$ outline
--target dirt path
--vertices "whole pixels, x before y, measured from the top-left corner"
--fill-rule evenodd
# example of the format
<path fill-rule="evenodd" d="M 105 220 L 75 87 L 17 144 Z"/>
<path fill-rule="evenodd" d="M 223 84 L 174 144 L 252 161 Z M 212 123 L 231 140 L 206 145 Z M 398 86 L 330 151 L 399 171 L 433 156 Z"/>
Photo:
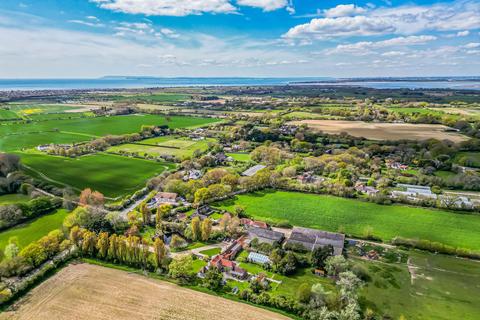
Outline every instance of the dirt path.
<path fill-rule="evenodd" d="M 100 319 L 105 320 L 128 320 L 132 319 L 141 320 L 151 319 L 162 320 L 206 320 L 217 319 L 254 320 L 258 319 L 267 320 L 288 319 L 287 317 L 259 308 L 180 287 L 173 284 L 118 270 L 87 264 L 70 265 L 34 289 L 11 308 L 0 315 L 0 320 L 7 319 L 17 319 L 32 320 L 40 319 L 57 320 L 61 319 L 90 320 Z"/>
<path fill-rule="evenodd" d="M 408 258 L 407 263 L 408 270 L 410 274 L 411 284 L 413 285 L 416 278 L 417 278 L 417 274 L 416 272 L 418 268 L 418 267 L 414 265 L 411 261 L 411 258 Z"/>

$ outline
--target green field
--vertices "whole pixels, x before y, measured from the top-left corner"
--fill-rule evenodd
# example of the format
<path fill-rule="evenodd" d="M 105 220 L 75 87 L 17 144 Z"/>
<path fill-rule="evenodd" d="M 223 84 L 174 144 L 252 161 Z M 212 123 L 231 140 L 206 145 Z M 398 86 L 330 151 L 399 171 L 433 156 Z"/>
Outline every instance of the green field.
<path fill-rule="evenodd" d="M 23 247 L 34 241 L 39 239 L 51 231 L 62 227 L 63 221 L 69 212 L 63 209 L 43 216 L 27 223 L 16 226 L 0 233 L 0 250 L 3 250 L 8 243 L 9 237 L 17 237 L 19 242 L 19 246 Z"/>
<path fill-rule="evenodd" d="M 445 179 L 451 178 L 457 175 L 456 174 L 456 173 L 449 171 L 445 171 L 439 170 L 434 173 L 434 175 Z"/>
<path fill-rule="evenodd" d="M 47 113 L 35 114 L 28 117 L 30 119 L 34 121 L 42 121 L 64 119 L 73 119 L 89 117 L 93 117 L 95 113 L 91 112 L 71 112 L 69 113 Z"/>
<path fill-rule="evenodd" d="M 440 116 L 445 114 L 445 113 L 441 111 L 418 107 L 389 107 L 388 110 L 399 114 L 406 115 L 419 114 L 423 115 L 430 114 L 436 116 Z"/>
<path fill-rule="evenodd" d="M 81 142 L 94 139 L 92 137 L 72 133 L 54 132 L 43 132 L 39 133 L 19 134 L 7 135 L 0 138 L 0 151 L 13 151 L 20 150 L 26 148 L 32 148 L 41 145 L 53 143 L 58 144 L 67 144 Z"/>
<path fill-rule="evenodd" d="M 78 191 L 88 187 L 101 192 L 108 197 L 118 197 L 132 192 L 144 186 L 146 180 L 166 170 L 174 167 L 174 165 L 166 162 L 156 162 L 101 153 L 74 158 L 75 159 L 31 153 L 18 153 L 21 157 L 22 163 L 32 169 L 27 171 L 35 176 L 60 185 L 70 185 Z"/>
<path fill-rule="evenodd" d="M 160 93 L 142 94 L 127 94 L 129 93 L 121 94 L 109 94 L 101 96 L 105 99 L 116 101 L 144 102 L 145 103 L 174 103 L 189 100 L 191 96 L 187 94 L 176 93 L 172 93 L 158 92 Z M 93 95 L 92 98 L 97 98 L 99 95 Z"/>
<path fill-rule="evenodd" d="M 247 162 L 251 160 L 251 157 L 249 153 L 227 153 L 226 155 L 233 158 L 234 160 L 242 162 Z"/>
<path fill-rule="evenodd" d="M 164 116 L 156 115 L 148 115 L 138 114 L 136 115 L 118 116 L 87 118 L 64 120 L 58 120 L 34 122 L 20 125 L 6 124 L 0 126 L 0 135 L 5 135 L 15 133 L 25 133 L 49 131 L 60 131 L 78 133 L 96 136 L 102 136 L 110 134 L 122 134 L 135 133 L 140 131 L 142 125 L 167 125 L 171 128 L 195 127 L 205 125 L 219 120 L 208 118 L 187 117 L 177 116 L 172 116 L 168 122 Z"/>
<path fill-rule="evenodd" d="M 0 195 L 0 205 L 5 205 L 10 204 L 21 203 L 26 202 L 30 200 L 30 198 L 28 195 L 20 194 L 6 194 L 4 195 Z"/>
<path fill-rule="evenodd" d="M 147 155 L 150 156 L 162 156 L 169 155 L 177 157 L 181 159 L 194 156 L 193 155 L 196 150 L 203 152 L 207 150 L 209 142 L 217 141 L 214 139 L 209 139 L 197 141 L 182 137 L 183 138 L 178 138 L 170 136 L 164 136 L 160 137 L 143 140 L 136 143 L 119 145 L 111 147 L 106 151 L 114 153 L 135 153 L 141 156 Z"/>
<path fill-rule="evenodd" d="M 293 225 L 316 228 L 331 231 L 338 231 L 341 227 L 348 234 L 362 237 L 369 226 L 374 235 L 388 241 L 396 236 L 411 238 L 417 238 L 440 242 L 448 245 L 476 250 L 480 250 L 480 216 L 398 205 L 387 206 L 355 200 L 330 196 L 278 191 L 279 192 L 261 192 L 237 196 L 235 200 L 228 200 L 217 205 L 223 209 L 232 210 L 235 204 L 244 206 L 248 215 L 260 220 L 275 221 L 288 221 Z"/>
<path fill-rule="evenodd" d="M 455 155 L 454 162 L 463 166 L 471 167 L 480 168 L 480 153 L 478 152 L 459 152 Z"/>
<path fill-rule="evenodd" d="M 78 109 L 79 107 L 77 106 L 61 104 L 29 104 L 13 103 L 8 105 L 11 110 L 23 115 L 29 116 L 29 115 L 45 113 L 55 113 L 62 112 L 70 110 Z"/>
<path fill-rule="evenodd" d="M 376 262 L 367 262 L 363 260 L 355 259 L 355 263 L 363 265 L 368 271 L 373 280 L 362 290 L 361 298 L 362 304 L 383 315 L 390 315 L 393 319 L 397 319 L 403 314 L 408 320 L 435 319 L 442 320 L 459 319 L 472 320 L 477 319 L 480 312 L 480 305 L 478 299 L 480 292 L 480 262 L 441 255 L 437 255 L 413 251 L 409 252 L 410 262 L 415 268 L 416 277 L 412 280 L 406 264 L 391 264 Z"/>
<path fill-rule="evenodd" d="M 10 110 L 2 109 L 0 109 L 0 121 L 3 120 L 7 120 L 20 119 L 20 117 L 14 112 Z"/>
<path fill-rule="evenodd" d="M 117 135 L 122 134 L 135 133 L 141 130 L 142 125 L 167 125 L 171 128 L 198 127 L 218 121 L 218 119 L 191 117 L 174 116 L 167 120 L 164 116 L 152 115 L 141 115 L 116 116 L 106 117 L 84 118 L 32 122 L 23 124 L 8 124 L 0 125 L 0 151 L 9 151 L 32 147 L 40 144 L 53 143 L 70 143 L 88 140 L 94 137 L 103 136 L 110 134 Z"/>

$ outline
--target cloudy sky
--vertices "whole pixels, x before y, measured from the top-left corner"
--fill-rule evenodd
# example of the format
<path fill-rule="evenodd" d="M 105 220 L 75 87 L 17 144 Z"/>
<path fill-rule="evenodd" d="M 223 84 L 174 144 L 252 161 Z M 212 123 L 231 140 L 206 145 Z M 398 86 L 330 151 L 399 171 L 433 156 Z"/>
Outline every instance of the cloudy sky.
<path fill-rule="evenodd" d="M 252 76 L 259 77 L 276 76 L 326 76 L 343 77 L 366 76 L 405 76 L 480 75 L 480 0 L 473 0 L 440 2 L 427 0 L 412 1 L 396 0 L 337 1 L 317 0 L 40 0 L 0 0 L 0 78 L 56 78 L 96 77 L 108 75 L 191 76 Z"/>

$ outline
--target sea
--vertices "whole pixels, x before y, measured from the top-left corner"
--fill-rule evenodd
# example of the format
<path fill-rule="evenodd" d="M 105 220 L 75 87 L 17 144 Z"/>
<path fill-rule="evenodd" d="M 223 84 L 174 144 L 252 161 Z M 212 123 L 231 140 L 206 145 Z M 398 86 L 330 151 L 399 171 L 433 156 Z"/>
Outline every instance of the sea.
<path fill-rule="evenodd" d="M 299 77 L 272 78 L 222 77 L 204 77 L 200 78 L 188 77 L 165 78 L 149 77 L 119 77 L 115 76 L 91 79 L 0 79 L 0 91 L 25 90 L 60 90 L 83 89 L 123 89 L 165 87 L 239 86 L 260 86 L 293 85 L 344 86 L 356 86 L 380 89 L 431 89 L 435 88 L 448 89 L 480 90 L 480 78 L 424 78 L 395 78 L 379 78 L 374 80 L 357 78 L 350 80 L 322 77 Z"/>

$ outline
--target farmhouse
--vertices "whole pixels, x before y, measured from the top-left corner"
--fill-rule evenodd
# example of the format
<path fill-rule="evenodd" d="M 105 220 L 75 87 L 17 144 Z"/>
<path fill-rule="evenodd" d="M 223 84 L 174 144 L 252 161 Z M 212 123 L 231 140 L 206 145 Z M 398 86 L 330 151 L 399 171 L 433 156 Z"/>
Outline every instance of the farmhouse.
<path fill-rule="evenodd" d="M 370 196 L 376 195 L 379 191 L 379 190 L 375 188 L 370 186 L 366 186 L 365 184 L 361 183 L 357 183 L 355 187 L 355 190 L 362 193 L 366 194 Z"/>
<path fill-rule="evenodd" d="M 217 268 L 219 271 L 224 272 L 231 275 L 232 276 L 241 279 L 245 279 L 248 275 L 248 273 L 242 268 L 238 267 L 236 263 L 233 261 L 229 261 L 231 260 L 224 259 L 222 255 L 217 255 L 217 256 L 213 258 L 210 262 L 209 266 Z"/>
<path fill-rule="evenodd" d="M 187 171 L 183 179 L 184 181 L 193 180 L 197 180 L 201 178 L 202 176 L 202 172 L 199 170 L 191 170 Z"/>
<path fill-rule="evenodd" d="M 197 216 L 201 218 L 202 220 L 209 216 L 214 212 L 212 208 L 210 206 L 206 205 L 202 206 L 201 206 L 196 209 L 195 212 L 192 216 L 192 218 Z"/>
<path fill-rule="evenodd" d="M 154 206 L 158 206 L 162 204 L 166 204 L 177 205 L 177 201 L 178 195 L 175 193 L 164 192 L 160 192 L 156 194 L 152 200 L 152 205 Z"/>
<path fill-rule="evenodd" d="M 267 167 L 263 165 L 256 165 L 246 170 L 242 173 L 243 176 L 247 176 L 249 177 L 253 176 L 259 171 Z"/>
<path fill-rule="evenodd" d="M 385 162 L 387 167 L 393 169 L 403 170 L 407 170 L 408 168 L 408 166 L 392 160 L 388 159 L 386 159 Z"/>
<path fill-rule="evenodd" d="M 305 184 L 310 183 L 314 183 L 318 181 L 322 181 L 325 180 L 321 177 L 314 175 L 313 172 L 306 172 L 301 175 L 297 176 L 297 180 L 301 183 Z"/>
<path fill-rule="evenodd" d="M 258 239 L 259 243 L 270 243 L 268 244 L 280 243 L 282 242 L 284 238 L 284 234 L 283 233 L 267 229 L 260 228 L 256 227 L 250 227 L 246 230 L 248 231 L 248 235 L 250 239 Z"/>
<path fill-rule="evenodd" d="M 254 221 L 250 219 L 246 218 L 241 218 L 240 221 L 241 225 L 260 228 L 264 229 L 268 229 L 268 224 L 262 221 Z"/>
<path fill-rule="evenodd" d="M 286 245 L 295 244 L 300 244 L 308 250 L 312 251 L 319 247 L 323 247 L 329 245 L 333 247 L 334 251 L 334 255 L 341 255 L 343 251 L 344 247 L 345 235 L 338 233 L 333 233 L 325 231 L 299 227 L 294 227 L 291 234 L 289 239 L 287 240 Z"/>

